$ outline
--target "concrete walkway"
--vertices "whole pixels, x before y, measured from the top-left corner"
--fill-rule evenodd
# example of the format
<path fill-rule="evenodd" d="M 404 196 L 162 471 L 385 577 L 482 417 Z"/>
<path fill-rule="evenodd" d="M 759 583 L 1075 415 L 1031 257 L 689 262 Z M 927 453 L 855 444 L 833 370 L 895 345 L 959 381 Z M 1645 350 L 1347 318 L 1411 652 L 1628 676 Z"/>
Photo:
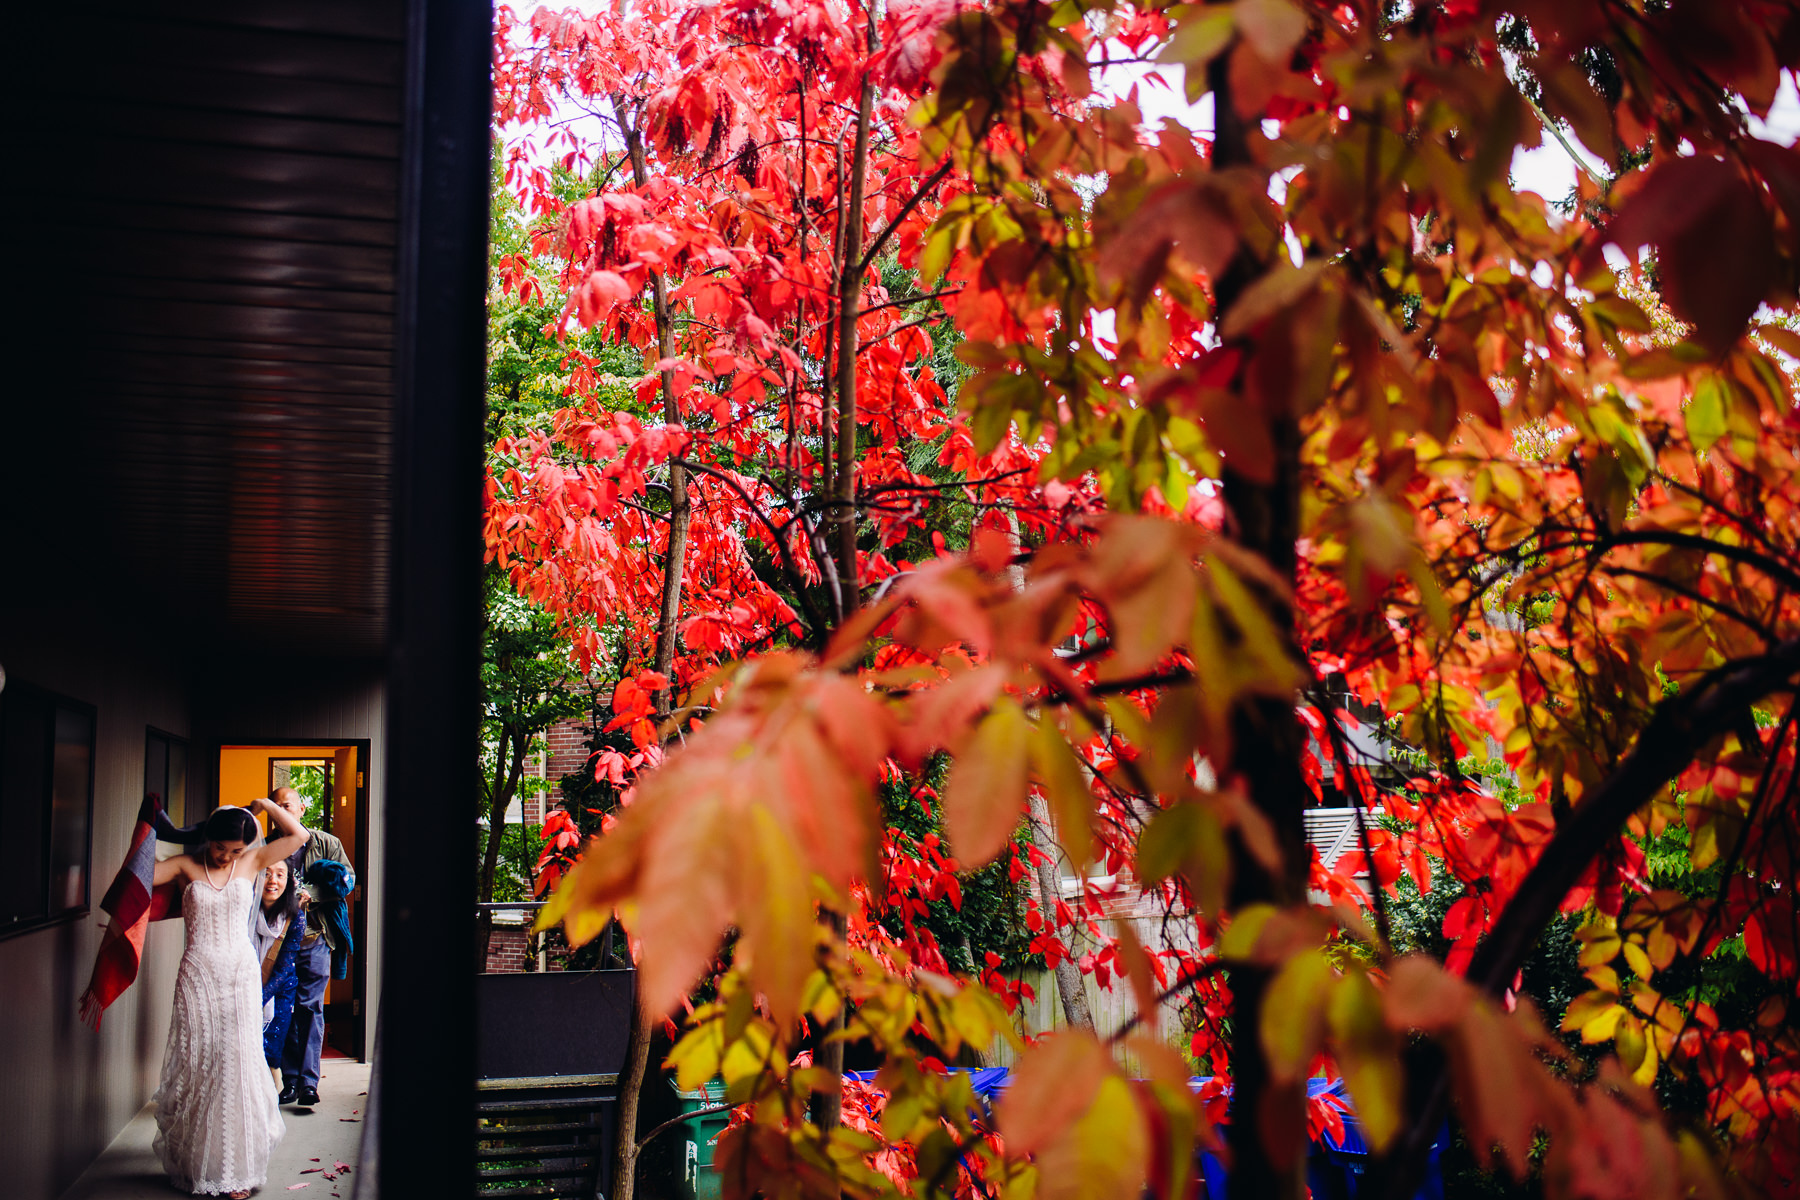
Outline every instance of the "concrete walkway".
<path fill-rule="evenodd" d="M 371 1066 L 340 1058 L 325 1059 L 320 1106 L 308 1112 L 289 1106 L 282 1110 L 287 1132 L 272 1156 L 267 1184 L 257 1195 L 305 1200 L 352 1200 Z M 173 1200 L 178 1194 L 171 1186 L 151 1148 L 156 1125 L 153 1108 L 147 1104 L 67 1192 L 61 1200 Z M 353 1168 L 328 1181 L 325 1177 L 339 1161 Z"/>

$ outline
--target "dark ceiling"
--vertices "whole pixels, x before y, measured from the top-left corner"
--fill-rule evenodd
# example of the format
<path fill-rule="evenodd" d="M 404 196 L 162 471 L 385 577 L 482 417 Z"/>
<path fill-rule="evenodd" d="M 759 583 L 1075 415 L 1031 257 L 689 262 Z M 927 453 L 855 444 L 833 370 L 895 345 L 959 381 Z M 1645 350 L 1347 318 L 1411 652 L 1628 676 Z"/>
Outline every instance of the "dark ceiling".
<path fill-rule="evenodd" d="M 13 428 L 43 435 L 39 451 L 55 460 L 68 449 L 67 470 L 29 467 L 31 502 L 52 513 L 48 553 L 100 551 L 104 577 L 121 582 L 146 611 L 216 648 L 364 655 L 380 653 L 387 639 L 401 106 L 404 69 L 404 6 L 391 0 L 328 0 L 278 7 L 263 0 L 153 0 L 85 7 L 50 54 L 78 53 L 79 62 L 37 63 L 41 120 L 23 122 L 28 162 L 44 189 L 26 202 L 26 273 L 43 273 L 44 353 L 55 361 Z"/>

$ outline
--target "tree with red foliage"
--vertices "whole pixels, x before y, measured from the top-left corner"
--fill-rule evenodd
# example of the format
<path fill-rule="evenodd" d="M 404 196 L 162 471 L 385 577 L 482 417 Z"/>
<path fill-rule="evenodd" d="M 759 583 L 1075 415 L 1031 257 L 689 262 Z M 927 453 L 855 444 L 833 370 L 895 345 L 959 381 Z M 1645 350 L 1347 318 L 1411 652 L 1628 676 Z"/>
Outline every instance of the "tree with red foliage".
<path fill-rule="evenodd" d="M 1416 4 L 1399 16 L 1375 4 L 1056 5 L 1013 0 L 982 6 L 717 5 L 537 19 L 538 52 L 503 55 L 502 97 L 611 94 L 665 171 L 572 208 L 560 227 L 572 315 L 647 342 L 662 286 L 684 313 L 662 370 L 683 418 L 654 430 L 572 412 L 530 465 L 495 482 L 489 540 L 522 587 L 561 611 L 631 616 L 629 557 L 584 556 L 657 465 L 690 464 L 785 579 L 785 610 L 744 581 L 746 611 L 677 678 L 666 728 L 682 737 L 558 889 L 549 912 L 579 941 L 619 912 L 638 941 L 644 1010 L 673 1011 L 736 930 L 718 1000 L 693 1010 L 672 1061 L 689 1081 L 719 1072 L 751 1113 L 719 1151 L 733 1193 L 888 1194 L 900 1187 L 874 1157 L 903 1144 L 917 1191 L 998 1186 L 1058 1196 L 1187 1191 L 1195 1146 L 1223 1116 L 1235 1196 L 1301 1196 L 1308 1074 L 1342 1073 L 1389 1190 L 1405 1196 L 1451 1098 L 1478 1156 L 1559 1196 L 1796 1191 L 1800 1160 L 1794 685 L 1800 680 L 1799 428 L 1788 367 L 1800 340 L 1762 311 L 1792 308 L 1800 263 L 1800 154 L 1749 131 L 1800 54 L 1800 16 L 1789 4 Z M 880 925 L 878 782 L 947 750 L 956 761 L 941 803 L 960 863 L 1004 855 L 1037 790 L 1071 859 L 1127 868 L 1194 936 L 1149 954 L 1123 925 L 1108 948 L 1145 1016 L 1185 993 L 1218 1018 L 1188 1049 L 1231 1077 L 1229 1096 L 1191 1097 L 1188 1062 L 1138 1022 L 1108 1036 L 1070 1030 L 1031 1045 L 991 1129 L 960 1082 L 919 1059 L 913 1034 L 949 1051 L 1009 1034 L 989 981 L 946 979 Z M 868 273 L 890 245 L 967 339 L 952 454 L 977 502 L 1011 501 L 1028 536 L 987 521 L 967 555 L 890 564 L 887 497 L 930 494 L 882 434 L 937 415 L 915 329 Z M 1590 1068 L 1511 992 L 1523 957 L 1558 911 L 1583 913 L 1581 961 L 1593 986 L 1564 1016 L 1569 1032 L 1614 1050 Z M 1568 220 L 1507 181 L 1507 164 L 1549 126 L 1620 164 Z M 1146 128 L 1135 104 L 1092 94 L 1092 67 L 1120 48 L 1160 64 L 1215 114 L 1211 133 Z M 1326 767 L 1385 818 L 1361 833 L 1373 896 L 1310 855 L 1302 820 Z M 886 1060 L 879 1128 L 838 1124 L 839 1074 L 790 1055 L 801 1020 L 865 1041 Z M 1406 870 L 1425 887 L 1435 859 L 1466 888 L 1446 919 L 1449 964 L 1393 952 L 1382 893 Z M 1377 704 L 1444 769 L 1380 796 L 1344 736 L 1343 694 Z M 1754 1012 L 1722 1013 L 1681 971 L 1737 937 L 1764 984 Z M 1643 843 L 1677 828 L 1713 893 L 1661 890 L 1643 869 Z M 1492 743 L 1532 800 L 1508 806 L 1453 767 Z M 1644 247 L 1679 334 L 1661 341 L 1632 274 Z M 1678 1078 L 1705 1095 L 1698 1112 L 1665 1112 L 1650 1085 Z M 721 615 L 741 599 L 723 578 L 697 606 Z M 1103 496 L 1110 513 L 1072 512 L 1051 497 Z M 548 475 L 557 441 L 592 460 Z M 654 552 L 661 532 L 649 516 L 628 537 Z M 1547 619 L 1504 616 L 1526 596 Z"/>
<path fill-rule="evenodd" d="M 607 330 L 654 363 L 628 409 L 604 404 L 594 359 L 569 348 L 571 403 L 546 427 L 499 440 L 489 490 L 488 547 L 523 594 L 560 615 L 586 671 L 606 657 L 621 677 L 612 699 L 613 722 L 637 742 L 636 768 L 659 761 L 672 699 L 745 651 L 777 644 L 818 645 L 902 566 L 889 556 L 926 547 L 927 516 L 947 500 L 1036 539 L 1083 507 L 1082 488 L 1038 489 L 1038 451 L 1016 439 L 979 454 L 936 380 L 929 326 L 945 319 L 939 296 L 896 293 L 882 276 L 897 249 L 916 243 L 952 187 L 948 169 L 922 171 L 905 115 L 916 98 L 933 29 L 917 12 L 871 23 L 822 6 L 800 21 L 773 20 L 756 4 L 705 11 L 669 4 L 593 16 L 539 12 L 523 28 L 503 9 L 497 37 L 498 119 L 530 131 L 512 148 L 506 175 L 535 217 L 533 249 L 502 261 L 499 286 L 520 296 L 565 295 L 564 322 Z M 956 864 L 886 838 L 894 872 L 932 890 L 957 889 Z M 542 156 L 561 152 L 563 168 L 594 171 L 594 193 L 568 203 Z M 555 124 L 570 103 L 596 113 L 606 129 L 590 141 Z M 641 1025 L 632 1062 L 640 1072 L 649 1037 Z M 864 62 L 885 33 L 893 51 Z M 550 846 L 552 876 L 567 858 Z"/>

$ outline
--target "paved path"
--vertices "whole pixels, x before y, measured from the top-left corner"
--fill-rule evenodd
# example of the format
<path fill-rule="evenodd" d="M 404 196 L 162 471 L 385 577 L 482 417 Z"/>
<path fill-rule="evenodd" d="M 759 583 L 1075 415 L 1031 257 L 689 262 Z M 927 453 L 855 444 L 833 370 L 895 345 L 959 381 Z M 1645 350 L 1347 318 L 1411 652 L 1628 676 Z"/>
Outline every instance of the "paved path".
<path fill-rule="evenodd" d="M 287 1107 L 282 1110 L 287 1132 L 272 1156 L 268 1182 L 257 1195 L 265 1200 L 332 1200 L 352 1200 L 370 1066 L 337 1057 L 325 1060 L 320 1105 L 310 1112 Z M 61 1200 L 172 1200 L 181 1194 L 173 1190 L 151 1148 L 155 1129 L 154 1110 L 147 1105 L 64 1195 Z M 323 1177 L 338 1161 L 352 1165 L 353 1170 L 329 1181 Z M 308 1186 L 288 1190 L 294 1183 Z"/>

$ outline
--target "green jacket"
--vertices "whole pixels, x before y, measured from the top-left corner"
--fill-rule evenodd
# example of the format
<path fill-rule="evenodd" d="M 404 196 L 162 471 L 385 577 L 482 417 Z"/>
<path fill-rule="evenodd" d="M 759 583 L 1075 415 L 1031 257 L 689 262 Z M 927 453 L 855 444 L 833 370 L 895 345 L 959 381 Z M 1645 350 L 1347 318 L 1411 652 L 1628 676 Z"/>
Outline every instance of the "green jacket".
<path fill-rule="evenodd" d="M 321 830 L 308 830 L 308 840 L 304 847 L 289 858 L 289 865 L 297 884 L 306 895 L 309 903 L 317 903 L 320 898 L 315 889 L 303 882 L 307 869 L 322 859 L 331 859 L 343 864 L 354 873 L 354 868 L 340 840 L 333 835 Z M 308 940 L 314 931 L 323 936 L 329 949 L 337 950 L 336 938 L 327 921 L 308 924 Z"/>

